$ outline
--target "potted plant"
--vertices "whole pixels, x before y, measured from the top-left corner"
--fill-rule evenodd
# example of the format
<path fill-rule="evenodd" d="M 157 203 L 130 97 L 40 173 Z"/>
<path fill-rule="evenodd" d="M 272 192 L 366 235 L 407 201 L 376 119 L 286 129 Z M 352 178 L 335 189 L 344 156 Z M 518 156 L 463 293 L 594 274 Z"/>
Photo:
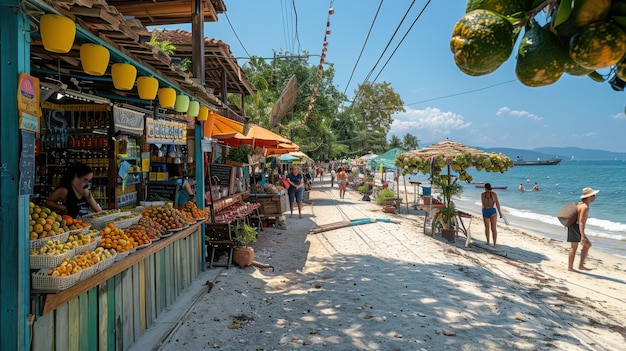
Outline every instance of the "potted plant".
<path fill-rule="evenodd" d="M 235 148 L 230 148 L 226 157 L 227 163 L 235 165 L 240 167 L 244 165 L 248 160 L 248 156 L 252 154 L 253 150 L 249 148 L 246 144 L 242 144 Z"/>
<path fill-rule="evenodd" d="M 442 224 L 441 230 L 442 236 L 449 241 L 454 241 L 456 230 L 455 218 L 456 210 L 452 201 L 452 196 L 462 193 L 463 188 L 461 184 L 458 184 L 458 180 L 457 177 L 446 175 L 441 175 L 433 179 L 433 185 L 442 190 L 441 191 L 444 199 L 444 207 L 440 209 L 439 213 L 440 213 L 442 220 L 441 222 L 437 221 L 436 224 Z"/>
<path fill-rule="evenodd" d="M 233 240 L 235 244 L 233 255 L 233 262 L 243 268 L 251 265 L 254 259 L 254 249 L 248 246 L 248 245 L 257 241 L 257 229 L 242 222 L 233 228 Z"/>

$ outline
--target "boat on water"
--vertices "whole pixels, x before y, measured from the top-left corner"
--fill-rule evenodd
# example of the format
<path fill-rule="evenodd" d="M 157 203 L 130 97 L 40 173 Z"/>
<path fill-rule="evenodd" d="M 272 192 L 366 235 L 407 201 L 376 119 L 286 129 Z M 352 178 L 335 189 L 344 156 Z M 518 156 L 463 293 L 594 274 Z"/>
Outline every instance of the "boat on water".
<path fill-rule="evenodd" d="M 516 166 L 522 166 L 543 165 L 555 165 L 559 164 L 562 160 L 561 158 L 556 158 L 545 160 L 538 159 L 536 160 L 524 160 L 521 156 L 517 156 L 516 160 L 513 161 L 513 165 Z"/>

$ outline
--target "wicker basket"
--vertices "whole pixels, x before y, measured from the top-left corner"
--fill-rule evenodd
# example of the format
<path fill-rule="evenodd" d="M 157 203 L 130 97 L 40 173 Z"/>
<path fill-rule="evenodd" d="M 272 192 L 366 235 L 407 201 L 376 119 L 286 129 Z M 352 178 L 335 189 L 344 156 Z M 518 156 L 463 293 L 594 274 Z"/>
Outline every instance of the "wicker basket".
<path fill-rule="evenodd" d="M 89 226 L 84 227 L 80 229 L 79 229 L 82 233 L 83 234 L 88 234 L 90 229 L 91 229 L 91 225 L 87 225 Z"/>
<path fill-rule="evenodd" d="M 138 223 L 142 216 L 141 214 L 137 214 L 136 216 L 129 218 L 112 222 L 115 226 L 116 227 L 121 229 L 125 229 L 129 227 L 133 224 L 134 224 Z"/>
<path fill-rule="evenodd" d="M 75 255 L 77 255 L 81 254 L 86 250 L 89 252 L 93 251 L 99 244 L 101 239 L 101 237 L 96 237 L 95 240 L 88 244 L 80 246 L 75 247 L 74 249 Z"/>
<path fill-rule="evenodd" d="M 112 254 L 112 256 L 108 259 L 99 262 L 96 266 L 96 273 L 98 273 L 108 268 L 113 265 L 114 262 L 116 262 L 117 255 L 118 255 L 116 251 L 114 250 L 109 250 Z"/>
<path fill-rule="evenodd" d="M 91 266 L 83 269 L 81 270 L 81 274 L 80 281 L 88 279 L 96 273 L 97 265 L 99 264 L 95 264 Z"/>
<path fill-rule="evenodd" d="M 124 251 L 126 252 L 121 252 L 117 253 L 117 254 L 115 258 L 115 262 L 121 261 L 123 259 L 127 257 L 130 253 L 130 251 Z"/>
<path fill-rule="evenodd" d="M 69 250 L 63 254 L 57 255 L 30 255 L 30 268 L 33 269 L 54 268 L 61 264 L 65 258 L 73 258 L 75 254 L 75 250 Z"/>
<path fill-rule="evenodd" d="M 58 292 L 69 288 L 76 284 L 81 279 L 82 271 L 65 277 L 50 276 L 47 274 L 48 268 L 42 269 L 32 274 L 32 288 L 36 290 L 42 290 L 54 292 Z"/>
<path fill-rule="evenodd" d="M 124 211 L 126 212 L 121 212 L 113 213 L 100 217 L 92 218 L 94 217 L 83 217 L 83 220 L 89 223 L 95 229 L 101 229 L 105 227 L 108 223 L 113 222 L 117 218 L 123 216 L 128 215 L 132 212 L 128 211 Z"/>
<path fill-rule="evenodd" d="M 61 243 L 65 243 L 70 235 L 69 231 L 57 235 L 38 239 L 30 240 L 30 249 L 37 250 L 38 250 L 42 247 L 49 241 L 55 241 L 59 240 Z"/>

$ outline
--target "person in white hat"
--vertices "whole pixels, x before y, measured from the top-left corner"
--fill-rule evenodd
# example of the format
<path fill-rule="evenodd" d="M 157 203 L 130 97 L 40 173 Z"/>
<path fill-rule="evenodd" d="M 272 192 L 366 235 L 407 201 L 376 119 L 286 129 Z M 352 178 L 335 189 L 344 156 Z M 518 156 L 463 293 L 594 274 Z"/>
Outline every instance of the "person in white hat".
<path fill-rule="evenodd" d="M 568 259 L 568 271 L 575 271 L 573 267 L 575 257 L 579 242 L 582 243 L 582 247 L 580 256 L 580 260 L 578 268 L 580 270 L 591 270 L 583 265 L 589 250 L 592 245 L 585 233 L 586 222 L 588 218 L 590 203 L 595 200 L 595 195 L 600 191 L 587 187 L 582 190 L 581 202 L 577 204 L 578 217 L 575 223 L 568 227 L 568 232 L 567 241 L 571 243 Z"/>

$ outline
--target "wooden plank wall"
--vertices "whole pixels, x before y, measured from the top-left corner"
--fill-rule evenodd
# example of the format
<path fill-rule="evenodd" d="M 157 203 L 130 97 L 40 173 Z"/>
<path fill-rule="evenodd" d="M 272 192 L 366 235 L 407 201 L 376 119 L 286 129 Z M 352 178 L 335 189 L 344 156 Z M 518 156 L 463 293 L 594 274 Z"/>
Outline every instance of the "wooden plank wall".
<path fill-rule="evenodd" d="M 33 327 L 32 351 L 76 351 L 87 350 L 110 351 L 123 351 L 128 349 L 147 329 L 151 327 L 164 309 L 176 300 L 180 294 L 200 273 L 205 265 L 201 261 L 204 245 L 200 225 L 198 231 L 173 243 L 92 289 L 63 305 L 54 311 L 38 318 Z"/>

